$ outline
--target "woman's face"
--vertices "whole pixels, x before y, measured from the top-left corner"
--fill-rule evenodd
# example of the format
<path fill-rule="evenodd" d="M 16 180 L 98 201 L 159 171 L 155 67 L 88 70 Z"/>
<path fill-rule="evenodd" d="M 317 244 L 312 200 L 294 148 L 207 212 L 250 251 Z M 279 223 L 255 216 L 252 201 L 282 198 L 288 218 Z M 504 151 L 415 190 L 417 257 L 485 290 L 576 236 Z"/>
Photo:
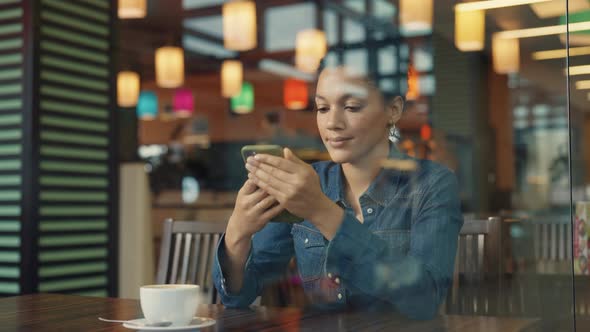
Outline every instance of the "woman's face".
<path fill-rule="evenodd" d="M 316 91 L 317 123 L 320 135 L 333 161 L 337 163 L 344 163 L 357 164 L 371 160 L 381 151 L 388 151 L 388 138 L 390 123 L 395 123 L 401 114 L 401 109 L 396 110 L 395 103 L 386 107 L 379 90 L 363 79 L 354 77 L 348 73 L 344 67 L 334 69 L 325 69 L 319 76 Z"/>

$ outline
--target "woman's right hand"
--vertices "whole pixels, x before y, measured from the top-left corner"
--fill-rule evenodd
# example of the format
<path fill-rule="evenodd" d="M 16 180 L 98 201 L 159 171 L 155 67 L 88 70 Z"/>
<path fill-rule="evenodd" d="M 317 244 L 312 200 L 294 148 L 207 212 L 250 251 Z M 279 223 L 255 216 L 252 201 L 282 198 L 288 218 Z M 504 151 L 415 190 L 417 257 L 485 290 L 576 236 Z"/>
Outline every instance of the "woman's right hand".
<path fill-rule="evenodd" d="M 225 236 L 226 244 L 231 246 L 249 243 L 252 236 L 259 231 L 274 217 L 284 209 L 281 205 L 279 205 L 275 198 L 256 186 L 252 180 L 248 179 L 239 191 L 237 197 L 235 206 L 232 214 L 229 220 Z"/>

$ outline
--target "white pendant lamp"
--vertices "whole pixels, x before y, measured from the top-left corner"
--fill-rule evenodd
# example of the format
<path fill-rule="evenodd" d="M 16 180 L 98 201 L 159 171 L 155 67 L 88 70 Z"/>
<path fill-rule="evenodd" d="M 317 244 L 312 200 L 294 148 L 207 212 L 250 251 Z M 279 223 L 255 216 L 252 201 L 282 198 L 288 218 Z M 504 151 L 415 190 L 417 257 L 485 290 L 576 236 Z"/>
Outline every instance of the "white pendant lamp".
<path fill-rule="evenodd" d="M 164 88 L 174 88 L 182 86 L 184 82 L 184 53 L 182 48 L 178 47 L 166 46 L 157 49 L 155 54 L 156 78 L 157 85 Z"/>
<path fill-rule="evenodd" d="M 519 40 L 515 38 L 504 38 L 494 35 L 492 39 L 493 67 L 495 71 L 500 74 L 514 73 L 519 71 L 519 60 L 520 56 L 519 45 Z"/>
<path fill-rule="evenodd" d="M 405 34 L 423 31 L 432 29 L 433 4 L 433 0 L 400 0 L 400 30 Z"/>
<path fill-rule="evenodd" d="M 299 32 L 296 37 L 296 48 L 295 63 L 297 68 L 302 71 L 308 73 L 315 73 L 319 66 L 320 60 L 326 55 L 327 49 L 327 44 L 325 34 L 324 32 L 316 29 L 308 29 Z"/>
<path fill-rule="evenodd" d="M 146 15 L 146 0 L 118 0 L 118 17 L 121 19 L 131 19 L 144 18 Z"/>
<path fill-rule="evenodd" d="M 240 94 L 242 89 L 243 73 L 243 67 L 241 62 L 236 60 L 225 60 L 222 64 L 221 74 L 222 96 L 226 98 L 230 98 Z"/>
<path fill-rule="evenodd" d="M 485 33 L 485 12 L 482 10 L 461 10 L 455 9 L 455 44 L 458 49 L 465 52 L 474 51 L 480 51 L 484 49 Z"/>
<path fill-rule="evenodd" d="M 138 100 L 140 88 L 140 78 L 138 73 L 130 71 L 120 71 L 117 76 L 117 102 L 120 107 L 131 107 L 136 106 Z"/>
<path fill-rule="evenodd" d="M 245 51 L 254 49 L 257 45 L 256 7 L 254 1 L 232 1 L 224 4 L 222 8 L 223 26 L 224 46 L 226 49 L 238 51 Z"/>

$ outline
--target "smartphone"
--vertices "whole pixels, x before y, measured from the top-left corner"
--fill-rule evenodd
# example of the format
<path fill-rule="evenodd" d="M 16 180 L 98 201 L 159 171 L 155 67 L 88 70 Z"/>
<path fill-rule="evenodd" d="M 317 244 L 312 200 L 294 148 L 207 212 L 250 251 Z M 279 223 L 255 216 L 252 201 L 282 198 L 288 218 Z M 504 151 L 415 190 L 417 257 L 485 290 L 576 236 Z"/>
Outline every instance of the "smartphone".
<path fill-rule="evenodd" d="M 281 157 L 283 157 L 283 148 L 278 145 L 246 145 L 241 150 L 241 154 L 245 163 L 247 158 L 251 156 L 258 154 L 266 154 Z M 278 222 L 295 223 L 302 222 L 304 218 L 301 218 L 293 214 L 286 210 L 284 210 L 271 220 L 271 222 Z"/>

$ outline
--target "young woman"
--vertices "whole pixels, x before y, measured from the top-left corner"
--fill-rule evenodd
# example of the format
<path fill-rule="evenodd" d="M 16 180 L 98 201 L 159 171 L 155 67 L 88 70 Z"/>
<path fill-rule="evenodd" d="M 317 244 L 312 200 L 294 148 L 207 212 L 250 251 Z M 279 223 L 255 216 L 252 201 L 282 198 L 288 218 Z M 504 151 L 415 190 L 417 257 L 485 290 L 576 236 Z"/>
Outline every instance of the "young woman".
<path fill-rule="evenodd" d="M 284 158 L 262 155 L 247 159 L 249 178 L 239 192 L 234 210 L 218 249 L 213 273 L 216 286 L 224 304 L 231 307 L 248 306 L 260 293 L 264 284 L 282 276 L 290 259 L 295 256 L 305 292 L 317 306 L 330 308 L 396 310 L 412 318 L 425 319 L 435 316 L 452 280 L 458 233 L 463 223 L 455 176 L 446 168 L 430 161 L 414 160 L 415 169 L 383 168 L 384 160 L 413 161 L 408 157 L 399 153 L 390 141 L 403 110 L 403 99 L 399 96 L 387 101 L 371 81 L 353 74 L 345 68 L 323 69 L 318 79 L 315 99 L 319 133 L 333 161 L 309 165 L 299 159 L 288 149 L 284 149 Z M 304 222 L 297 224 L 268 222 L 283 209 L 303 218 Z"/>

